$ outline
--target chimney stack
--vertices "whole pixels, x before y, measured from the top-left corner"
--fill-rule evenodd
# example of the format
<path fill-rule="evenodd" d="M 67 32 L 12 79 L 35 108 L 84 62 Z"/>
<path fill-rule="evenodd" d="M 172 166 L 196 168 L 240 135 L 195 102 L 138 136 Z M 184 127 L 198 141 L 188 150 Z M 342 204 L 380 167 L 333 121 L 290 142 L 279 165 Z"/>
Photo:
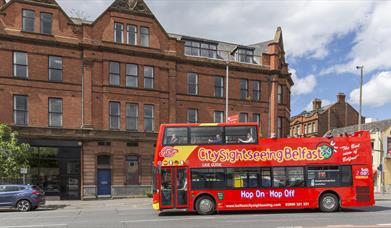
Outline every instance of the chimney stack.
<path fill-rule="evenodd" d="M 345 94 L 341 92 L 337 94 L 337 99 L 338 103 L 345 103 Z"/>
<path fill-rule="evenodd" d="M 313 107 L 313 109 L 314 111 L 320 109 L 321 107 L 321 103 L 323 102 L 319 99 L 317 98 L 312 101 Z"/>

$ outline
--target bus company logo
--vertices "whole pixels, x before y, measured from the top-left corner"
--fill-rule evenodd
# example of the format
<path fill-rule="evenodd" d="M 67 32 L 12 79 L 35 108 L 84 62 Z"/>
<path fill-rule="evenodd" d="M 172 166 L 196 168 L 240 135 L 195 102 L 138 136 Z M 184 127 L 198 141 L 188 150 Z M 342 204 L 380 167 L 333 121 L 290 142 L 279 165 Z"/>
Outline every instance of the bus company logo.
<path fill-rule="evenodd" d="M 369 175 L 369 169 L 367 168 L 360 168 L 360 169 L 356 171 L 356 176 L 355 174 L 356 179 L 368 179 Z"/>
<path fill-rule="evenodd" d="M 329 146 L 331 145 L 325 144 L 320 144 L 322 145 L 318 145 L 318 150 L 320 150 L 322 155 L 325 158 L 323 159 L 328 159 L 332 156 L 334 151 L 333 147 Z"/>
<path fill-rule="evenodd" d="M 160 156 L 165 158 L 169 158 L 173 157 L 177 152 L 178 154 L 178 150 L 170 146 L 167 146 L 163 148 L 162 149 L 160 152 Z"/>

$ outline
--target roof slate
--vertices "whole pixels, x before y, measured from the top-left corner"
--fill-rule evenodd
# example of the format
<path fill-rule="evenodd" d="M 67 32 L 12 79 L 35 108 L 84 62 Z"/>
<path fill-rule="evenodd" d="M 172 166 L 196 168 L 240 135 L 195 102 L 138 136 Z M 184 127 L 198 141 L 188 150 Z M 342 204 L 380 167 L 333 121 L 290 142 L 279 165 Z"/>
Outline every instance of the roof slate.
<path fill-rule="evenodd" d="M 391 126 L 391 119 L 387 119 L 385 120 L 368 123 L 362 125 L 361 129 L 365 131 L 378 131 L 383 132 L 390 128 Z M 347 127 L 341 128 L 339 128 L 331 130 L 331 135 L 336 136 L 342 134 L 346 134 L 344 133 L 350 134 L 355 132 L 358 131 L 358 125 L 352 125 Z"/>

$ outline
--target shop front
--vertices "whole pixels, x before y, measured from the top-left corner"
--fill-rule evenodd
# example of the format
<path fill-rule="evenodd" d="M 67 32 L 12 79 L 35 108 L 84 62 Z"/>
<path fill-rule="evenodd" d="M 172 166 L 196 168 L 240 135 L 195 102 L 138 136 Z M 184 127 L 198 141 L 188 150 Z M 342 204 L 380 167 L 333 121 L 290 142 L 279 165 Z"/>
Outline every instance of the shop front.
<path fill-rule="evenodd" d="M 80 193 L 81 177 L 81 165 L 80 161 L 81 151 L 81 144 L 77 141 L 42 140 L 26 140 L 25 142 L 29 143 L 31 147 L 31 153 L 30 168 L 26 179 L 28 183 L 40 186 L 44 190 L 47 197 L 49 198 L 65 200 L 77 200 L 81 199 Z"/>

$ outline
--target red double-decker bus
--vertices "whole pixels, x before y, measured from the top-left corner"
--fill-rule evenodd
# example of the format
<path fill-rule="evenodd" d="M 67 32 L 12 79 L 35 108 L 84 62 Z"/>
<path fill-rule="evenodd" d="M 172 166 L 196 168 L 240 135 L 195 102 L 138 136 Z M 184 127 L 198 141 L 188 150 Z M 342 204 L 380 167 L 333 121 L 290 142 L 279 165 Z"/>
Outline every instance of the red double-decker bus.
<path fill-rule="evenodd" d="M 374 206 L 371 142 L 368 132 L 358 132 L 350 136 L 327 138 L 303 138 L 267 139 L 258 138 L 258 127 L 256 123 L 230 124 L 221 124 L 167 124 L 161 125 L 156 146 L 156 151 L 154 159 L 154 181 L 153 207 L 158 211 L 173 210 L 196 211 L 200 214 L 211 214 L 216 211 L 235 210 L 283 209 L 302 208 L 318 208 L 322 211 L 329 212 L 337 211 L 340 207 Z"/>

